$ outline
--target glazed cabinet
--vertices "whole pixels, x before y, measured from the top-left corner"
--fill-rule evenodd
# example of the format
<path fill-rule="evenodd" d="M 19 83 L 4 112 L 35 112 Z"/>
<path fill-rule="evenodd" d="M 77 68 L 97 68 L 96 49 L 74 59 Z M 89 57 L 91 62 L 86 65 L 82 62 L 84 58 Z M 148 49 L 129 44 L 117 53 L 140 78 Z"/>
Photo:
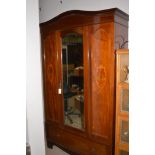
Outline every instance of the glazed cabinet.
<path fill-rule="evenodd" d="M 41 32 L 42 50 L 43 77 L 44 91 L 45 126 L 46 132 L 47 145 L 50 147 L 56 145 L 72 155 L 110 155 L 114 154 L 115 136 L 115 100 L 116 92 L 115 88 L 116 84 L 116 60 L 115 49 L 127 46 L 128 30 L 128 15 L 118 9 L 108 9 L 110 10 L 96 11 L 70 11 L 63 13 L 56 17 L 40 25 Z"/>
<path fill-rule="evenodd" d="M 120 49 L 116 51 L 117 56 L 116 75 L 117 79 L 116 86 L 116 122 L 115 147 L 115 155 L 129 155 L 129 51 L 126 49 Z"/>

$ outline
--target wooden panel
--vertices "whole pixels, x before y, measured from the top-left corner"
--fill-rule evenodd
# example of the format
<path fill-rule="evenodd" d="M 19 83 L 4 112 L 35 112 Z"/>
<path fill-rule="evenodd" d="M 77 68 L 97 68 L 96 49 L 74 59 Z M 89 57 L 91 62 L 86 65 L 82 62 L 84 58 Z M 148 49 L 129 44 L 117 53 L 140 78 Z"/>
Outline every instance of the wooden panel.
<path fill-rule="evenodd" d="M 90 27 L 89 29 L 90 55 L 91 55 L 90 62 L 91 72 L 90 76 L 91 80 L 91 103 L 90 112 L 91 135 L 95 138 L 103 142 L 110 143 L 112 142 L 112 136 L 114 121 L 113 123 L 113 119 L 114 113 L 113 115 L 114 101 L 114 77 L 115 77 L 114 73 L 115 59 L 113 47 L 113 24 L 111 23 L 107 23 L 109 24 L 104 24 L 100 25 L 98 24 Z"/>
<path fill-rule="evenodd" d="M 56 121 L 58 121 L 58 104 L 57 102 L 58 96 L 57 89 L 58 91 L 57 73 L 58 75 L 57 66 L 57 56 L 55 44 L 55 34 L 51 34 L 43 40 L 43 60 L 44 78 L 44 82 L 45 106 L 45 115 L 47 120 Z"/>
<path fill-rule="evenodd" d="M 46 128 L 47 130 L 48 142 L 50 142 L 60 147 L 66 151 L 74 155 L 112 155 L 112 148 L 108 146 L 95 143 L 86 138 L 78 136 L 75 135 L 60 129 L 54 126 L 49 125 L 48 124 Z"/>

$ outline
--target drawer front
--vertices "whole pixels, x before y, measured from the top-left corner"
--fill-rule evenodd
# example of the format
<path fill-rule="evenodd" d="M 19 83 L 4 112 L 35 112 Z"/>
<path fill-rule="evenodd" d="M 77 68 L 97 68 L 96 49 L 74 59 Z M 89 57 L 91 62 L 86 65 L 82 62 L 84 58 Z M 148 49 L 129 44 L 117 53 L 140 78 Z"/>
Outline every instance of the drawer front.
<path fill-rule="evenodd" d="M 48 125 L 46 128 L 46 132 L 48 141 L 52 142 L 54 144 L 63 148 L 69 152 L 75 152 L 75 154 L 80 155 L 112 155 L 112 151 L 111 147 L 101 144 L 95 143 L 91 141 L 86 138 L 74 135 L 65 131 L 64 131 L 61 129 L 54 127 Z"/>

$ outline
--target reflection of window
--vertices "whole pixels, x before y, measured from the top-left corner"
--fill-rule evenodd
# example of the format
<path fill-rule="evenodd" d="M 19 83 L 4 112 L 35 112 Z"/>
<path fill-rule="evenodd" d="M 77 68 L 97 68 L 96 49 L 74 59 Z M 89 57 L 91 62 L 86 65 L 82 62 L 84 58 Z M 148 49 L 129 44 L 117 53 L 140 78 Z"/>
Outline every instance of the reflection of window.
<path fill-rule="evenodd" d="M 81 35 L 80 35 L 76 33 L 69 33 L 71 34 L 67 34 L 65 37 L 64 36 L 62 41 L 63 45 L 70 44 L 82 44 L 83 43 Z"/>

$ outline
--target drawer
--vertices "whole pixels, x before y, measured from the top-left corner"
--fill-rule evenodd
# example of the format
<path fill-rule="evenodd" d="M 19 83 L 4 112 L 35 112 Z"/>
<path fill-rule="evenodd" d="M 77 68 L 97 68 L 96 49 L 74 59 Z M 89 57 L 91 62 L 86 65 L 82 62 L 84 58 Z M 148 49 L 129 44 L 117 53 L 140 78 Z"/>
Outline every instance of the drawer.
<path fill-rule="evenodd" d="M 111 147 L 107 146 L 102 144 L 96 143 L 86 138 L 79 136 L 74 135 L 68 132 L 64 131 L 61 129 L 48 125 L 46 129 L 47 135 L 47 139 L 53 143 L 54 144 L 65 149 L 66 150 L 68 150 L 68 152 L 75 152 L 75 154 L 80 155 L 112 155 L 112 151 Z"/>

